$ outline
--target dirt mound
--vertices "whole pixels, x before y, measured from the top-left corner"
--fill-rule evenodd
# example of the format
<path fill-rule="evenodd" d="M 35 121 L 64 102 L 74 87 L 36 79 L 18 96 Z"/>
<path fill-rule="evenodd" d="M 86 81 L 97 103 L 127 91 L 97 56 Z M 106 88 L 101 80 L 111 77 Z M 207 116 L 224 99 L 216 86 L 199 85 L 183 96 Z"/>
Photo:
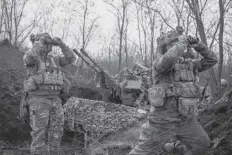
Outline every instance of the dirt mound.
<path fill-rule="evenodd" d="M 212 149 L 208 151 L 206 155 L 230 155 L 232 150 L 232 103 L 231 105 L 232 99 L 228 101 L 220 104 L 214 104 L 202 112 L 199 116 L 199 120 L 206 130 L 212 140 L 218 139 L 219 144 L 218 145 L 215 149 Z"/>
<path fill-rule="evenodd" d="M 22 93 L 21 94 L 22 86 L 22 82 L 25 77 L 25 72 L 23 63 L 22 58 L 23 60 L 23 53 L 20 53 L 17 49 L 13 47 L 8 44 L 0 44 L 0 93 L 1 91 L 0 98 L 0 139 L 6 141 L 13 143 L 21 142 L 23 140 L 28 140 L 30 131 L 29 133 L 30 128 L 29 128 L 28 124 L 20 122 L 18 118 L 19 110 L 19 105 Z"/>

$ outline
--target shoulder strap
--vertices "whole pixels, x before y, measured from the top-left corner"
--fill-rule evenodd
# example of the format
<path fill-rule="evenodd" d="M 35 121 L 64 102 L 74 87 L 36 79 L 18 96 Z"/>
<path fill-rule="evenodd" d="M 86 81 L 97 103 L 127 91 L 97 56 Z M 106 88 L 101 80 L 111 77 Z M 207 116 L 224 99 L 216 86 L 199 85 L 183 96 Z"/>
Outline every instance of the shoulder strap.
<path fill-rule="evenodd" d="M 55 62 L 54 57 L 50 57 L 51 62 L 56 69 L 57 67 L 57 66 Z"/>
<path fill-rule="evenodd" d="M 158 84 L 160 80 L 164 77 L 165 73 L 167 73 L 167 72 L 172 70 L 174 67 L 175 63 L 174 62 L 173 66 L 166 70 L 161 74 L 159 74 L 159 77 L 158 75 L 156 82 L 155 80 L 155 84 Z"/>

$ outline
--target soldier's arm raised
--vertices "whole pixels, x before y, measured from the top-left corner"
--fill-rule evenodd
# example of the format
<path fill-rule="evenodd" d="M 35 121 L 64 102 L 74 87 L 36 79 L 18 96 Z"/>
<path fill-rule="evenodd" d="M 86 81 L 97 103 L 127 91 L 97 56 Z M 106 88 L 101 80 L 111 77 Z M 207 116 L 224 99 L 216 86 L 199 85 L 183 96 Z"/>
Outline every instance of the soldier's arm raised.
<path fill-rule="evenodd" d="M 64 44 L 65 45 L 60 46 L 61 49 L 63 53 L 64 57 L 60 57 L 60 64 L 61 66 L 65 66 L 70 64 L 76 60 L 76 56 L 75 58 L 74 54 L 70 48 Z"/>
<path fill-rule="evenodd" d="M 200 42 L 201 43 L 199 43 L 195 45 L 194 44 L 194 49 L 203 57 L 202 59 L 198 59 L 194 62 L 197 64 L 198 64 L 198 71 L 201 72 L 206 70 L 214 66 L 218 61 L 216 54 L 205 45 L 204 44 Z"/>
<path fill-rule="evenodd" d="M 185 36 L 181 36 L 177 39 L 179 39 L 179 42 L 178 42 L 172 47 L 163 55 L 156 60 L 154 64 L 154 71 L 155 71 L 159 74 L 161 74 L 170 69 L 173 65 L 185 51 L 187 48 L 188 43 L 187 42 L 187 38 Z"/>
<path fill-rule="evenodd" d="M 60 64 L 61 67 L 66 66 L 70 64 L 76 60 L 76 58 L 73 52 L 66 44 L 62 42 L 60 38 L 55 37 L 54 39 L 53 37 L 53 44 L 58 45 L 61 49 L 64 56 L 59 58 Z"/>

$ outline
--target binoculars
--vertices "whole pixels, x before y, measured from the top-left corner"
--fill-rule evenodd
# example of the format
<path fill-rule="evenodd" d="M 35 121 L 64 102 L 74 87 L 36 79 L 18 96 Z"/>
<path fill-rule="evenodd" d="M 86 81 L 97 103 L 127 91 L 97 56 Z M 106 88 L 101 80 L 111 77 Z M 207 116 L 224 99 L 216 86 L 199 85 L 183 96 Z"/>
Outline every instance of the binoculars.
<path fill-rule="evenodd" d="M 49 36 L 45 36 L 44 35 L 43 40 L 45 44 L 50 44 L 55 46 L 59 45 L 58 44 L 56 40 L 59 38 L 52 38 Z M 61 43 L 61 40 L 60 41 Z"/>

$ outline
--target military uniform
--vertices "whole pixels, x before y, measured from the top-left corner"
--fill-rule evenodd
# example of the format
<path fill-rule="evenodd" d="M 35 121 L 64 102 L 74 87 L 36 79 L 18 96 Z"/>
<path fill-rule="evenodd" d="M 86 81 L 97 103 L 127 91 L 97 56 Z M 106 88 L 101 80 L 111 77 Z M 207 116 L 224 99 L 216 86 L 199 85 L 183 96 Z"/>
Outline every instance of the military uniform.
<path fill-rule="evenodd" d="M 180 35 L 176 31 L 164 34 L 163 38 L 159 38 L 158 42 L 160 52 L 162 55 L 155 60 L 153 67 L 153 80 L 155 84 L 148 91 L 149 95 L 148 96 L 151 107 L 148 118 L 148 122 L 142 125 L 138 144 L 134 148 L 129 154 L 132 155 L 164 155 L 168 154 L 199 155 L 209 148 L 211 144 L 211 142 L 206 132 L 196 119 L 196 106 L 201 94 L 200 93 L 198 84 L 199 80 L 198 76 L 199 72 L 205 71 L 213 66 L 217 63 L 217 58 L 215 54 L 203 44 L 190 38 L 189 40 L 185 35 Z M 194 44 L 194 49 L 203 57 L 200 59 L 195 58 L 187 50 L 190 43 Z M 167 40 L 161 47 L 162 39 Z"/>
<path fill-rule="evenodd" d="M 47 40 L 52 41 L 51 37 L 46 33 L 45 34 L 37 34 L 33 41 L 33 47 L 26 52 L 23 58 L 26 68 L 28 77 L 24 81 L 24 88 L 28 95 L 28 102 L 30 117 L 30 124 L 32 129 L 31 134 L 32 138 L 31 149 L 32 154 L 41 154 L 50 150 L 52 152 L 58 151 L 60 144 L 61 138 L 63 131 L 64 117 L 64 113 L 61 100 L 58 96 L 62 93 L 68 93 L 69 89 L 70 82 L 66 79 L 60 67 L 62 67 L 72 63 L 75 59 L 75 57 L 71 50 L 65 44 L 60 41 L 58 41 L 64 56 L 62 57 L 55 57 L 48 54 L 51 50 L 51 45 Z"/>

